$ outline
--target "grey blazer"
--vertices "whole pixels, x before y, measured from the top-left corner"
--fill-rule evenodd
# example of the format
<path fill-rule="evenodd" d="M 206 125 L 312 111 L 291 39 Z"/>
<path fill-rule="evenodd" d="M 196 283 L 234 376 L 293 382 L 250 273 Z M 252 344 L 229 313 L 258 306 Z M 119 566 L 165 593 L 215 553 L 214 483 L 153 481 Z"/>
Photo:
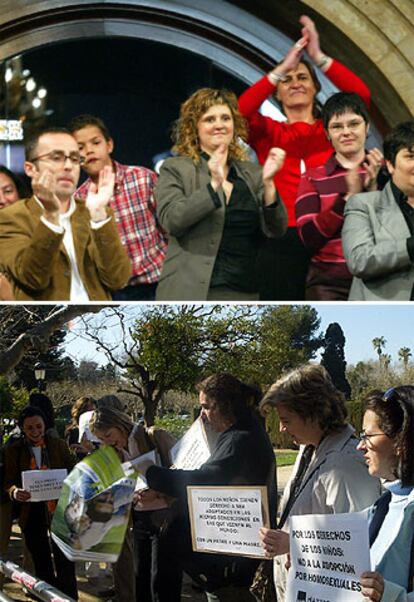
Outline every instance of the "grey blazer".
<path fill-rule="evenodd" d="M 223 191 L 218 191 L 222 203 L 220 207 L 216 207 L 207 187 L 210 181 L 207 162 L 203 157 L 199 166 L 195 165 L 191 158 L 185 157 L 174 157 L 168 159 L 163 163 L 155 192 L 159 222 L 169 237 L 168 249 L 157 289 L 156 299 L 173 301 L 188 300 L 206 300 L 215 261 L 221 241 L 225 218 L 225 201 Z M 275 207 L 263 208 L 263 186 L 261 176 L 263 170 L 260 166 L 248 161 L 235 161 L 234 165 L 238 174 L 247 184 L 260 208 L 263 234 L 269 237 L 281 237 L 287 229 L 287 212 L 280 199 Z"/>
<path fill-rule="evenodd" d="M 349 270 L 354 276 L 348 300 L 376 301 L 381 300 L 406 301 L 410 299 L 411 291 L 414 284 L 414 266 L 407 251 L 407 240 L 411 235 L 404 217 L 393 195 L 390 182 L 382 191 L 358 194 L 351 197 L 346 204 L 344 213 L 345 219 L 342 231 L 342 242 L 344 254 Z"/>

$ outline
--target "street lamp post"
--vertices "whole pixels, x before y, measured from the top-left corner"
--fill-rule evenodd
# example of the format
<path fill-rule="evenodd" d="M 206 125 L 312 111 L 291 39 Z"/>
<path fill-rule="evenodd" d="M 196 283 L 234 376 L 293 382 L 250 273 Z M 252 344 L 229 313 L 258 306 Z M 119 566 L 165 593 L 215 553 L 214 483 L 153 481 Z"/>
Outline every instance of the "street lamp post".
<path fill-rule="evenodd" d="M 45 381 L 46 371 L 45 365 L 41 362 L 40 361 L 35 364 L 34 369 L 35 378 L 37 382 L 37 387 L 39 391 L 40 392 L 41 392 L 46 389 L 46 385 Z"/>

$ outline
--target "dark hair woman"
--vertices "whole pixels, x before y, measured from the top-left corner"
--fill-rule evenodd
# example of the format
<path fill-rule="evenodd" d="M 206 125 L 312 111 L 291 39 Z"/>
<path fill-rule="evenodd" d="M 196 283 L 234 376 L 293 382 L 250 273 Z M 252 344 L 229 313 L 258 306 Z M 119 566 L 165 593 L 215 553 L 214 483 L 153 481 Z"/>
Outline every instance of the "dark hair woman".
<path fill-rule="evenodd" d="M 365 600 L 389 602 L 406 602 L 414 600 L 414 409 L 414 386 L 399 386 L 382 393 L 377 391 L 370 394 L 366 400 L 362 431 L 358 449 L 363 451 L 370 475 L 384 479 L 386 491 L 371 510 L 370 526 L 371 565 L 375 567 L 375 571 L 364 573 L 361 578 L 362 592 Z"/>
<path fill-rule="evenodd" d="M 27 547 L 32 555 L 36 577 L 56 587 L 73 598 L 77 600 L 77 589 L 74 564 L 67 559 L 50 537 L 50 530 L 51 518 L 56 504 L 55 500 L 44 502 L 31 502 L 31 496 L 30 492 L 22 488 L 21 472 L 28 470 L 41 470 L 65 468 L 69 471 L 74 467 L 74 459 L 64 441 L 56 437 L 50 437 L 46 432 L 45 424 L 46 420 L 41 410 L 34 406 L 27 406 L 21 412 L 17 420 L 23 436 L 4 449 L 5 488 L 12 500 L 20 503 L 19 524 L 24 534 Z"/>
<path fill-rule="evenodd" d="M 274 524 L 277 497 L 274 453 L 268 435 L 255 414 L 254 402 L 258 391 L 228 373 L 217 373 L 203 380 L 198 386 L 201 416 L 219 434 L 209 459 L 197 469 L 191 470 L 176 469 L 170 470 L 156 466 L 149 466 L 146 472 L 147 482 L 152 489 L 178 498 L 179 514 L 169 528 L 162 543 L 162 553 L 164 560 L 162 567 L 164 577 L 158 582 L 158 594 L 160 602 L 179 602 L 181 598 L 181 582 L 183 569 L 205 588 L 208 601 L 221 599 L 219 591 L 223 587 L 232 585 L 233 600 L 251 599 L 249 589 L 258 564 L 258 560 L 236 556 L 203 554 L 192 550 L 187 501 L 187 485 L 219 486 L 236 486 L 251 485 L 267 487 L 271 515 L 270 522 Z"/>

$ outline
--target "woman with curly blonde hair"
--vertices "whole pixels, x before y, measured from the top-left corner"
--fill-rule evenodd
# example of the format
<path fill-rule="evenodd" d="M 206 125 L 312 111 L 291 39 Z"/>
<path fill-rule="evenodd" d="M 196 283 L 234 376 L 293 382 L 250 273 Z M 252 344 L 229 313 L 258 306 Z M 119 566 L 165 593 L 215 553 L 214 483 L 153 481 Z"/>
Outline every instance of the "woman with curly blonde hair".
<path fill-rule="evenodd" d="M 257 300 L 259 287 L 256 259 L 260 247 L 265 238 L 282 236 L 286 229 L 286 210 L 275 189 L 273 176 L 282 167 L 285 154 L 281 149 L 271 148 L 263 168 L 248 160 L 244 141 L 247 136 L 247 125 L 238 109 L 236 96 L 230 91 L 204 88 L 197 91 L 183 103 L 174 130 L 174 150 L 178 156 L 167 159 L 162 166 L 155 193 L 159 221 L 169 236 L 169 247 L 157 290 L 157 300 Z"/>

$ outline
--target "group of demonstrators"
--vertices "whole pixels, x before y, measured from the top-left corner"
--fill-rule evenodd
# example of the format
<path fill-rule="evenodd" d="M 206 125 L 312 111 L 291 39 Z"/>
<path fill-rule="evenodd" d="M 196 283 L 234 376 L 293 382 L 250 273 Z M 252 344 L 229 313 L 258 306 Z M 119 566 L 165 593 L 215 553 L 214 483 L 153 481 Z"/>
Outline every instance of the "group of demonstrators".
<path fill-rule="evenodd" d="M 413 599 L 414 481 L 414 386 L 398 386 L 386 392 L 374 391 L 364 400 L 363 429 L 358 438 L 348 421 L 344 396 L 334 386 L 324 367 L 308 364 L 281 377 L 258 404 L 258 391 L 229 374 L 214 374 L 198 384 L 201 425 L 204 421 L 216 434 L 210 441 L 209 457 L 200 464 L 183 468 L 172 464 L 176 442 L 165 430 L 134 423 L 116 398 L 97 400 L 82 398 L 76 405 L 73 424 L 67 429 L 67 436 L 81 424 L 79 410 L 87 414 L 89 434 L 98 440 L 102 448 L 88 456 L 88 447 L 78 448 L 86 433 L 78 432 L 78 442 L 70 443 L 72 449 L 52 431 L 42 410 L 32 405 L 23 409 L 19 418 L 20 434 L 3 447 L 4 488 L 15 506 L 35 574 L 77 600 L 74 557 L 58 544 L 58 508 L 72 534 L 72 550 L 83 547 L 86 557 L 114 526 L 123 524 L 124 535 L 113 564 L 116 601 L 180 602 L 183 572 L 187 572 L 209 601 L 251 600 L 289 600 L 289 579 L 298 567 L 290 567 L 291 524 L 297 516 L 341 515 L 351 524 L 353 513 L 368 509 L 364 517 L 368 547 L 368 531 L 371 563 L 356 579 L 359 599 L 374 602 L 408 602 Z M 254 536 L 264 553 L 252 555 L 232 551 L 206 553 L 196 547 L 193 529 L 198 516 L 189 503 L 190 489 L 242 492 L 253 487 L 265 490 L 262 525 L 258 524 Z M 281 431 L 288 433 L 300 448 L 293 471 L 278 505 L 277 500 L 275 456 L 260 414 L 276 409 Z M 32 493 L 23 487 L 22 473 L 36 469 L 47 470 L 63 468 L 75 476 L 75 490 L 65 502 L 62 495 L 56 511 L 56 500 L 32 501 Z M 122 478 L 122 486 L 94 492 L 85 505 L 82 501 L 82 481 L 92 475 L 93 458 L 103 450 L 107 455 L 102 471 L 117 471 L 114 458 L 126 475 L 131 466 L 139 467 L 138 481 Z M 274 558 L 271 597 L 262 597 L 253 586 L 263 566 Z M 223 500 L 219 496 L 211 507 L 227 507 L 222 518 L 231 528 L 241 515 L 240 505 L 217 503 Z M 4 534 L 5 524 L 2 519 L 2 544 L 5 557 Z M 352 558 L 342 558 L 342 562 L 352 567 Z M 83 458 L 71 473 L 80 453 Z M 76 514 L 83 503 L 84 513 Z"/>
<path fill-rule="evenodd" d="M 275 300 L 410 300 L 413 293 L 413 174 L 414 121 L 398 125 L 385 140 L 384 152 L 389 181 L 386 185 L 384 158 L 379 149 L 365 150 L 369 124 L 370 91 L 363 81 L 342 64 L 321 52 L 317 28 L 309 17 L 301 18 L 302 35 L 278 65 L 237 99 L 231 92 L 203 87 L 183 102 L 174 130 L 173 155 L 161 167 L 160 176 L 143 167 L 122 165 L 112 159 L 114 142 L 104 122 L 92 115 L 75 116 L 66 129 L 45 129 L 26 141 L 25 171 L 32 183 L 33 197 L 19 202 L 12 183 L 2 184 L 11 174 L 0 173 L 0 256 L 0 297 L 7 300 L 68 300 L 80 302 L 91 300 Z M 315 66 L 341 90 L 322 107 L 316 96 L 321 89 Z M 260 113 L 261 104 L 270 96 L 279 103 L 287 121 L 277 121 Z M 247 142 L 256 153 L 260 166 L 248 158 Z M 81 166 L 88 178 L 77 190 Z"/>

